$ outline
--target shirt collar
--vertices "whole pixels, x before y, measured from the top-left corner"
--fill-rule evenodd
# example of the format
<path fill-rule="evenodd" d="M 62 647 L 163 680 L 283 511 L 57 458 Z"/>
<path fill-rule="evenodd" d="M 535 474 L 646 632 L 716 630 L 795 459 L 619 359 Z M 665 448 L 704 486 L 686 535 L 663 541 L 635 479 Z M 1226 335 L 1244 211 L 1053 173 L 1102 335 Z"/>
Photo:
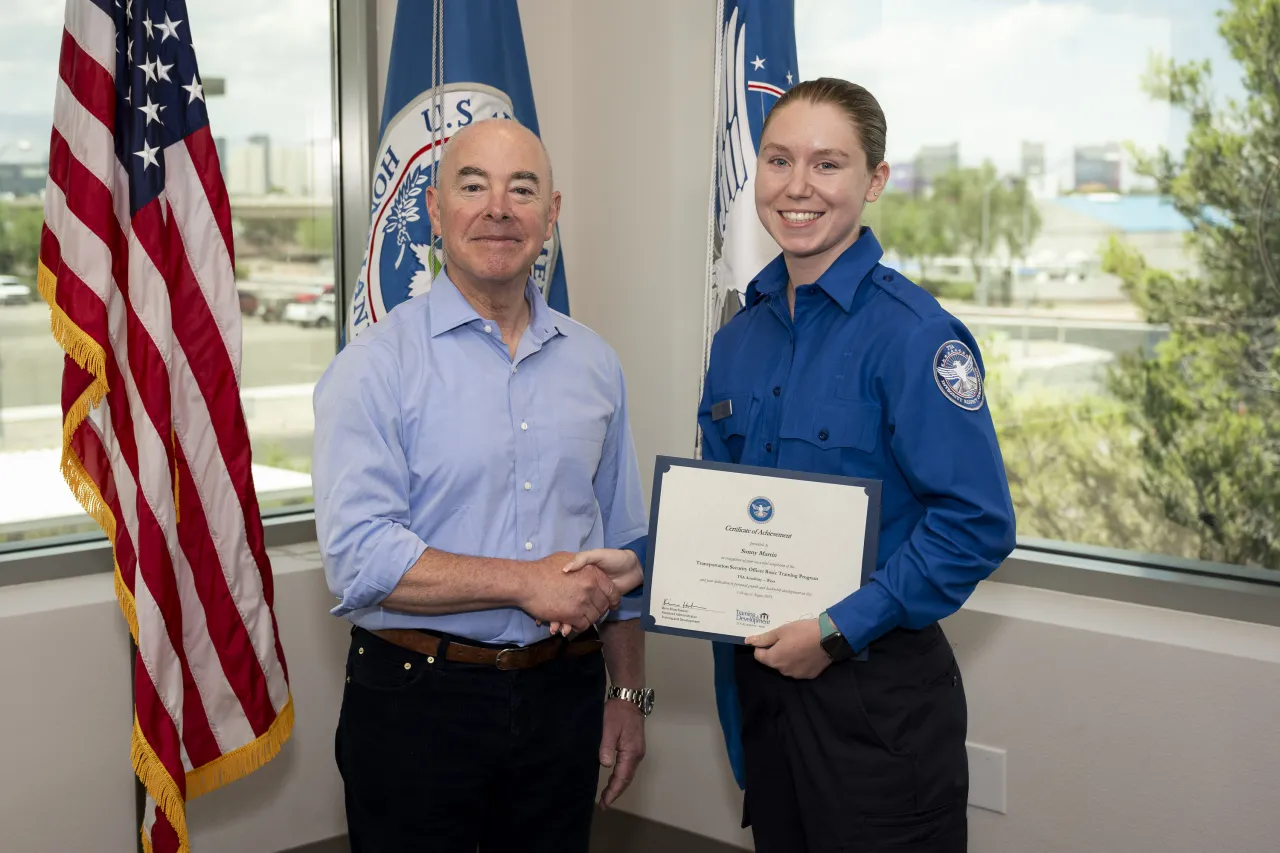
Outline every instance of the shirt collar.
<path fill-rule="evenodd" d="M 862 226 L 858 239 L 836 259 L 815 283 L 846 312 L 850 311 L 858 287 L 863 279 L 872 272 L 883 256 L 882 247 L 868 226 Z M 788 276 L 783 255 L 779 255 L 765 267 L 751 284 L 759 295 L 769 295 L 780 292 L 785 292 Z"/>
<path fill-rule="evenodd" d="M 483 319 L 457 288 L 448 276 L 447 271 L 442 269 L 433 282 L 427 297 L 430 301 L 431 317 L 431 334 L 433 338 L 459 327 Z M 528 328 L 541 344 L 558 333 L 564 334 L 570 324 L 548 306 L 538 286 L 531 277 L 526 281 L 525 296 L 530 305 L 531 313 Z"/>

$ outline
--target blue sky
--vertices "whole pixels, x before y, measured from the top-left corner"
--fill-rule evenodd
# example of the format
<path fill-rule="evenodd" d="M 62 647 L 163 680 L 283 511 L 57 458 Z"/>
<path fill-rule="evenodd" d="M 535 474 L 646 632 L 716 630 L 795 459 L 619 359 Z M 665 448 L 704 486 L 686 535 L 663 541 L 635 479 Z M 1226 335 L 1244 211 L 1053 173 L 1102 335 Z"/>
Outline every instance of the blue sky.
<path fill-rule="evenodd" d="M 960 143 L 961 161 L 968 166 L 989 158 L 1005 171 L 1018 169 L 1021 140 L 1045 142 L 1048 171 L 1070 171 L 1071 146 L 1131 141 L 1148 150 L 1162 144 L 1178 152 L 1183 147 L 1188 123 L 1182 115 L 1148 99 L 1138 85 L 1152 52 L 1182 60 L 1209 59 L 1213 62 L 1215 92 L 1241 97 L 1240 72 L 1218 34 L 1215 11 L 1226 4 L 1218 0 L 795 0 L 801 77 L 840 76 L 865 84 L 879 99 L 888 119 L 888 161 L 908 162 L 922 145 Z"/>

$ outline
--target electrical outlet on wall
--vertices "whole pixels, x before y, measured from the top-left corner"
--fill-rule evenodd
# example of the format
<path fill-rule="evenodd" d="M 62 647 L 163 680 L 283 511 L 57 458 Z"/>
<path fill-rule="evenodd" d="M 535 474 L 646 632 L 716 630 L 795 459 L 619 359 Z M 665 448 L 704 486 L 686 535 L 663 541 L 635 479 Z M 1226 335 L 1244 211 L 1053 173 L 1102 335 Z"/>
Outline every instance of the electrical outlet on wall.
<path fill-rule="evenodd" d="M 970 781 L 968 805 L 1007 815 L 1006 778 L 1006 750 L 972 743 L 966 743 Z"/>

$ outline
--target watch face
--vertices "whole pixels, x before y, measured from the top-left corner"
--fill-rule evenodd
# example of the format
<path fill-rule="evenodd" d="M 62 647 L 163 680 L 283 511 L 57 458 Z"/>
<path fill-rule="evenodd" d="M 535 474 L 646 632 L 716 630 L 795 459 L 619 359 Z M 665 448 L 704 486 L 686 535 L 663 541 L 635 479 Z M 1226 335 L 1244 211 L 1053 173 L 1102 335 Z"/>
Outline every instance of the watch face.
<path fill-rule="evenodd" d="M 647 689 L 641 692 L 640 699 L 640 708 L 643 714 L 647 716 L 652 712 L 654 701 L 654 691 L 651 689 Z"/>
<path fill-rule="evenodd" d="M 833 661 L 841 661 L 850 656 L 852 650 L 844 639 L 841 634 L 835 633 L 822 639 L 821 644 L 824 650 Z"/>

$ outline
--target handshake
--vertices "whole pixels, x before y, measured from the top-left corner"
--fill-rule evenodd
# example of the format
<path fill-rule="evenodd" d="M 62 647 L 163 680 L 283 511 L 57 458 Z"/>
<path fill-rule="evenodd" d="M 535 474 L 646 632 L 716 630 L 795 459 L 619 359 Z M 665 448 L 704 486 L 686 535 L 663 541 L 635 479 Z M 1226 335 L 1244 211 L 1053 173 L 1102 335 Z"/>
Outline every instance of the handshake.
<path fill-rule="evenodd" d="M 636 554 L 631 550 L 595 549 L 578 553 L 557 552 L 526 566 L 533 569 L 520 607 L 540 624 L 548 623 L 552 633 L 567 635 L 574 631 L 583 631 L 595 624 L 610 610 L 618 606 L 621 597 L 643 584 L 643 572 Z"/>

